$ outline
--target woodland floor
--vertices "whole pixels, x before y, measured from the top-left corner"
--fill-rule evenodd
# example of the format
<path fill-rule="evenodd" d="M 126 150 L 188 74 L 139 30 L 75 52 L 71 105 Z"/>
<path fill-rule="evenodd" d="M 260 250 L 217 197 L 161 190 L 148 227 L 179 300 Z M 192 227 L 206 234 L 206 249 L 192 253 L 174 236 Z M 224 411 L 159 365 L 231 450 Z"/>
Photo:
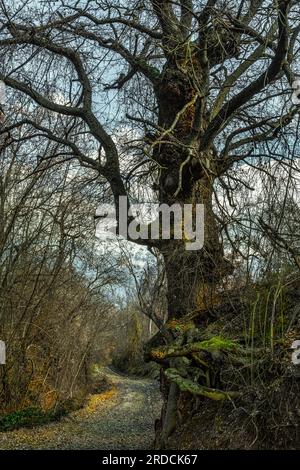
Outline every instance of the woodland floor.
<path fill-rule="evenodd" d="M 43 449 L 103 449 L 107 450 L 144 449 L 149 449 L 153 448 L 154 432 L 154 421 L 159 415 L 161 407 L 161 401 L 157 383 L 147 379 L 133 379 L 107 370 L 108 379 L 112 385 L 111 389 L 100 394 L 94 394 L 89 397 L 85 407 L 61 419 L 61 421 L 39 426 L 34 428 L 23 428 L 13 431 L 0 433 L 0 450 Z"/>

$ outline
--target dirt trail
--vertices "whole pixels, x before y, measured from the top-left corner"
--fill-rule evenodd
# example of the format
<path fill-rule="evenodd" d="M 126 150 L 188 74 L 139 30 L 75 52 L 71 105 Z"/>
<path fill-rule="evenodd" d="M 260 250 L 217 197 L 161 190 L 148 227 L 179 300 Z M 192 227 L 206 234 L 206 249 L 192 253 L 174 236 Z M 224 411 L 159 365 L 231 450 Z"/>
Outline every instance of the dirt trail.
<path fill-rule="evenodd" d="M 0 434 L 0 450 L 9 449 L 105 449 L 109 450 L 128 449 L 151 449 L 154 437 L 154 421 L 159 415 L 161 405 L 160 396 L 157 383 L 147 379 L 134 379 L 119 375 L 109 370 L 107 374 L 110 381 L 113 385 L 111 390 L 98 395 L 91 395 L 85 407 L 65 417 L 60 421 L 40 426 L 30 429 L 24 428 Z"/>

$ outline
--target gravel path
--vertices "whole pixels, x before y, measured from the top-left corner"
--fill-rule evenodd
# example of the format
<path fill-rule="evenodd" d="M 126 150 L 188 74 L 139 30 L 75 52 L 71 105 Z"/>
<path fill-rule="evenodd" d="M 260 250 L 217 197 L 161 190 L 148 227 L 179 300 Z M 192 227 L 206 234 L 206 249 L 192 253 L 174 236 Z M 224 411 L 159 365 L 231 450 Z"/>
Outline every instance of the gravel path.
<path fill-rule="evenodd" d="M 143 449 L 151 449 L 154 437 L 154 421 L 160 415 L 161 401 L 157 383 L 147 379 L 134 379 L 119 375 L 109 370 L 107 374 L 112 386 L 111 390 L 98 395 L 91 395 L 85 407 L 65 417 L 61 421 L 29 429 L 25 428 L 0 434 L 0 450 L 9 449 L 102 449 L 106 450 Z"/>

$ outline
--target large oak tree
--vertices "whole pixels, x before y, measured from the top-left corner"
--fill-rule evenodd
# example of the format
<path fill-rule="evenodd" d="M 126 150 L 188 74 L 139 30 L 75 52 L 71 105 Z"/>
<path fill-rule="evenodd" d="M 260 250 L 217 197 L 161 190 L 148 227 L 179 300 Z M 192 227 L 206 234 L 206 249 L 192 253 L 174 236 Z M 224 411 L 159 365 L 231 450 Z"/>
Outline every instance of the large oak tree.
<path fill-rule="evenodd" d="M 95 1 L 47 2 L 24 1 L 14 6 L 1 0 L 0 40 L 2 63 L 0 69 L 0 78 L 13 93 L 8 97 L 14 107 L 20 93 L 27 96 L 27 112 L 18 113 L 18 120 L 9 115 L 1 132 L 13 136 L 15 127 L 33 128 L 41 137 L 57 142 L 66 158 L 77 158 L 83 165 L 91 168 L 108 183 L 118 211 L 119 196 L 126 196 L 131 202 L 130 183 L 134 181 L 147 185 L 146 175 L 157 180 L 153 186 L 158 202 L 170 204 L 201 203 L 205 205 L 205 244 L 201 251 L 187 251 L 182 240 L 157 240 L 139 241 L 157 249 L 164 259 L 168 286 L 168 318 L 180 318 L 192 312 L 207 310 L 213 306 L 215 291 L 223 278 L 232 273 L 233 267 L 225 258 L 218 221 L 214 213 L 213 198 L 216 182 L 222 182 L 229 169 L 259 155 L 259 146 L 280 139 L 299 110 L 289 101 L 296 76 L 300 26 L 300 6 L 298 1 L 288 0 L 185 0 L 166 1 L 158 0 L 100 0 Z M 115 131 L 120 126 L 123 130 L 124 147 L 116 140 Z M 127 142 L 125 129 L 130 130 Z"/>

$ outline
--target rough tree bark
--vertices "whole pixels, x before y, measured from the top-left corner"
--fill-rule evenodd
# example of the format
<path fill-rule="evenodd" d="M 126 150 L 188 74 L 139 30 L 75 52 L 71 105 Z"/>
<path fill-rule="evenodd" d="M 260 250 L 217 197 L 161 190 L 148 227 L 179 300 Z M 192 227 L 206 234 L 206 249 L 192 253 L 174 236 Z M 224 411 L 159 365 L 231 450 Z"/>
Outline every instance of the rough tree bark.
<path fill-rule="evenodd" d="M 191 251 L 186 250 L 184 241 L 174 240 L 166 241 L 159 247 L 165 262 L 168 284 L 168 318 L 180 318 L 190 312 L 198 309 L 200 305 L 209 307 L 213 293 L 213 289 L 222 278 L 230 270 L 223 257 L 223 250 L 218 231 L 218 225 L 213 210 L 213 186 L 216 175 L 212 167 L 216 165 L 216 151 L 213 146 L 201 153 L 201 139 L 196 121 L 200 119 L 201 125 L 205 129 L 205 116 L 201 116 L 201 101 L 198 97 L 198 91 L 189 78 L 198 70 L 197 76 L 202 76 L 200 59 L 195 52 L 187 61 L 183 57 L 189 55 L 187 43 L 186 48 L 166 65 L 163 77 L 156 89 L 156 93 L 159 107 L 159 127 L 165 130 L 162 135 L 152 144 L 154 148 L 153 156 L 162 168 L 159 181 L 159 202 L 171 205 L 175 203 L 180 204 L 204 205 L 205 240 L 203 250 Z M 183 66 L 186 72 L 182 71 Z"/>

